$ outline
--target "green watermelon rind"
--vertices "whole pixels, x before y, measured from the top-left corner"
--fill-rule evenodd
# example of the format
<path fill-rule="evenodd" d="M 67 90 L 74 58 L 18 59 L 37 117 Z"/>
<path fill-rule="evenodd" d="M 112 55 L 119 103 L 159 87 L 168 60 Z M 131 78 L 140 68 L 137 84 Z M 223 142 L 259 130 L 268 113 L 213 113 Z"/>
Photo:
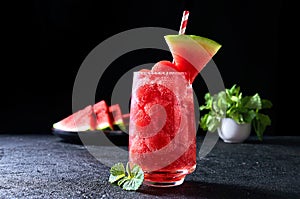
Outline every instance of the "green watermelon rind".
<path fill-rule="evenodd" d="M 99 130 L 112 130 L 112 128 L 110 124 L 108 123 L 104 123 L 102 122 L 101 124 L 97 125 L 96 129 Z"/>
<path fill-rule="evenodd" d="M 118 119 L 120 120 L 115 121 L 114 125 L 114 129 L 117 130 L 119 129 L 120 130 L 124 132 L 128 131 L 126 129 L 126 127 L 124 121 L 122 119 Z"/>
<path fill-rule="evenodd" d="M 222 45 L 215 41 L 211 39 L 205 37 L 194 35 L 168 35 L 164 36 L 165 40 L 170 42 L 171 43 L 178 41 L 180 41 L 192 39 L 194 40 L 206 49 L 207 52 L 212 56 L 216 54 L 218 50 L 222 47 Z"/>
<path fill-rule="evenodd" d="M 110 112 L 113 123 L 113 130 L 126 132 L 126 127 L 122 117 L 122 112 L 119 104 L 114 104 L 109 107 L 109 112 Z"/>

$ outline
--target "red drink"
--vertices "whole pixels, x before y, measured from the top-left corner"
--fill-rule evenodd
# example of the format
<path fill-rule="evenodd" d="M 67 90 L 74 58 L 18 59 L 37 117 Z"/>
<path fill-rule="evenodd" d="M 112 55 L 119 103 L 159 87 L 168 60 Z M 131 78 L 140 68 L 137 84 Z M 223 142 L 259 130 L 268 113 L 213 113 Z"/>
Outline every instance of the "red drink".
<path fill-rule="evenodd" d="M 133 79 L 129 131 L 129 161 L 140 165 L 144 171 L 145 178 L 144 183 L 148 185 L 164 187 L 169 186 L 174 186 L 182 184 L 186 175 L 194 171 L 196 166 L 196 129 L 192 86 L 185 78 L 186 73 L 180 72 L 135 72 Z"/>

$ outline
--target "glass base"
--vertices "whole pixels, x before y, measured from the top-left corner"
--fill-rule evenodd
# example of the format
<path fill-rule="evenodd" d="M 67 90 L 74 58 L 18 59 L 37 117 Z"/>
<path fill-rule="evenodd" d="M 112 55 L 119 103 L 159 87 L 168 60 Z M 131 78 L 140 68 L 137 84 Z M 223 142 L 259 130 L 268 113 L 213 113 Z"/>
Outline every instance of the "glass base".
<path fill-rule="evenodd" d="M 171 187 L 180 185 L 183 183 L 186 176 L 188 174 L 192 173 L 195 169 L 196 166 L 192 167 L 191 169 L 172 171 L 163 171 L 145 172 L 144 175 L 145 175 L 144 182 L 145 185 L 156 187 Z"/>
<path fill-rule="evenodd" d="M 146 185 L 156 187 L 171 187 L 180 185 L 184 182 L 185 176 L 180 180 L 176 181 L 160 182 L 149 181 L 145 180 L 144 183 Z"/>

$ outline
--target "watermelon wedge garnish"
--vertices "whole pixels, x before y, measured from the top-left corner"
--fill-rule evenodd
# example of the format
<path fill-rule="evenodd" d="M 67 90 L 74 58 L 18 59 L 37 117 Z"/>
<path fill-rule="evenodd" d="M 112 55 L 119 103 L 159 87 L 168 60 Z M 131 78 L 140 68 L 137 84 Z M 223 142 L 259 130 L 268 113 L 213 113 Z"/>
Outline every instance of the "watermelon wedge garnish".
<path fill-rule="evenodd" d="M 102 100 L 97 103 L 93 105 L 93 109 L 95 114 L 96 114 L 97 121 L 97 125 L 96 129 L 101 130 L 113 130 L 113 121 L 111 115 L 109 111 L 109 107 L 105 101 L 106 100 Z"/>
<path fill-rule="evenodd" d="M 76 132 L 80 131 L 95 130 L 96 126 L 96 117 L 94 113 L 93 108 L 91 105 L 89 105 L 83 109 L 76 112 L 69 116 L 54 124 L 53 123 L 53 128 L 65 131 Z"/>
<path fill-rule="evenodd" d="M 170 50 L 174 60 L 173 64 L 169 61 L 161 61 L 153 66 L 152 71 L 161 72 L 167 72 L 175 70 L 181 72 L 186 72 L 186 78 L 192 83 L 196 77 L 206 65 L 218 51 L 221 47 L 220 44 L 210 39 L 204 37 L 193 35 L 167 35 L 164 37 Z"/>

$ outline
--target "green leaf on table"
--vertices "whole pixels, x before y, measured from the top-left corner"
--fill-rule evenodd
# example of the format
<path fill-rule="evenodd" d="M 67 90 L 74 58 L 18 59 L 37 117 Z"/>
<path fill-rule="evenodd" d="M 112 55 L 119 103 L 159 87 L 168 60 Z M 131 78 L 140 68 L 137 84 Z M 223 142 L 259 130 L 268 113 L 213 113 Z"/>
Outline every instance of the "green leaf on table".
<path fill-rule="evenodd" d="M 132 169 L 131 170 L 130 165 L 128 162 L 127 166 L 128 164 L 128 176 L 126 181 L 124 181 L 123 188 L 123 189 L 128 190 L 136 190 L 140 187 L 143 182 L 144 177 L 144 173 L 141 168 L 137 165 L 134 165 Z"/>
<path fill-rule="evenodd" d="M 132 168 L 131 167 L 130 163 L 128 162 L 126 166 L 126 171 L 127 175 L 126 177 L 124 165 L 122 163 L 118 163 L 113 166 L 110 170 L 111 176 L 110 174 L 109 181 L 110 182 L 117 185 L 121 187 L 125 190 L 136 190 L 140 187 L 143 182 L 144 178 L 144 173 L 140 166 L 134 164 Z"/>
<path fill-rule="evenodd" d="M 109 181 L 110 183 L 114 183 L 119 180 L 125 176 L 125 169 L 122 163 L 116 163 L 118 164 L 113 165 L 110 170 L 110 174 Z"/>

